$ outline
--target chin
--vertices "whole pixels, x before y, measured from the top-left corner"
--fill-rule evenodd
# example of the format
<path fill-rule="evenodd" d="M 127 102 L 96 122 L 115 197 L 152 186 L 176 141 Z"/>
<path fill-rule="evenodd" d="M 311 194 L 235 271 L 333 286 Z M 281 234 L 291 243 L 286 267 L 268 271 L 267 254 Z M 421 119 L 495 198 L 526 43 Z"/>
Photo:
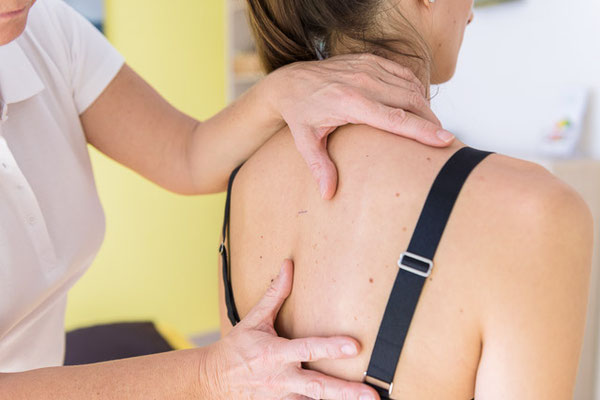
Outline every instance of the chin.
<path fill-rule="evenodd" d="M 455 74 L 456 70 L 456 64 L 453 65 L 443 69 L 439 69 L 435 71 L 432 71 L 430 82 L 431 84 L 436 85 L 442 84 L 450 81 Z"/>
<path fill-rule="evenodd" d="M 23 32 L 25 28 L 25 23 L 21 26 L 15 27 L 11 29 L 2 29 L 0 32 L 0 46 L 6 45 L 7 44 L 17 39 Z"/>
<path fill-rule="evenodd" d="M 4 21 L 0 20 L 0 46 L 5 45 L 17 39 L 24 31 L 26 27 L 28 16 L 29 11 L 31 7 L 35 2 L 34 0 L 23 13 L 23 14 L 13 19 L 9 19 Z"/>

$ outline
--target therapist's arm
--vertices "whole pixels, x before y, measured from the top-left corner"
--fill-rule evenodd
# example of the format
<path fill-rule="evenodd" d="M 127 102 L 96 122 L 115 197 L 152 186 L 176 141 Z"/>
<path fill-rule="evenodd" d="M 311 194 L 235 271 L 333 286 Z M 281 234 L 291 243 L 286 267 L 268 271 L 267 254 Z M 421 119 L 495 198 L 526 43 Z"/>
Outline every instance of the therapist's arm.
<path fill-rule="evenodd" d="M 56 367 L 11 374 L 0 374 L 0 398 L 15 400 L 126 399 L 131 400 L 144 399 L 200 399 L 204 400 L 257 399 L 283 399 L 324 398 L 338 400 L 374 400 L 378 398 L 372 388 L 362 384 L 344 381 L 300 368 L 302 362 L 326 358 L 331 359 L 347 358 L 357 355 L 360 347 L 353 339 L 343 337 L 323 338 L 312 338 L 289 340 L 277 337 L 273 325 L 280 308 L 291 291 L 293 267 L 290 261 L 285 261 L 280 275 L 273 283 L 259 304 L 226 336 L 217 343 L 206 348 L 178 351 L 142 357 L 82 366 Z"/>
<path fill-rule="evenodd" d="M 332 198 L 337 185 L 337 172 L 327 153 L 326 144 L 328 135 L 337 127 L 349 123 L 366 124 L 434 146 L 447 146 L 453 138 L 443 140 L 438 136 L 442 130 L 426 99 L 426 90 L 410 70 L 388 60 L 371 55 L 348 55 L 317 62 L 299 63 L 285 67 L 269 75 L 234 103 L 208 121 L 200 122 L 176 110 L 130 68 L 126 65 L 102 94 L 81 116 L 88 142 L 105 154 L 167 189 L 184 194 L 200 194 L 223 191 L 231 171 L 248 158 L 266 141 L 287 124 L 291 130 L 298 148 L 319 183 L 324 198 Z"/>

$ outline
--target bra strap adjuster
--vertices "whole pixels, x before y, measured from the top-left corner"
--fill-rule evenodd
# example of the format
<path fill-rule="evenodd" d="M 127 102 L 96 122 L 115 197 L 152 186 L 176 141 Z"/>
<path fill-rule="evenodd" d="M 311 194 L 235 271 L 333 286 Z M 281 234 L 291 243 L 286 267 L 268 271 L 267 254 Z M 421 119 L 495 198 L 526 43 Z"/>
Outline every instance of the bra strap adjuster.
<path fill-rule="evenodd" d="M 398 261 L 398 265 L 400 269 L 416 274 L 425 278 L 429 277 L 432 271 L 433 267 L 433 262 L 432 260 L 407 251 L 402 253 Z"/>
<path fill-rule="evenodd" d="M 367 374 L 367 371 L 365 371 L 363 377 L 363 382 L 368 384 L 373 387 L 375 387 L 383 391 L 387 390 L 388 394 L 388 396 L 391 396 L 393 389 L 394 382 L 389 383 L 379 379 L 372 377 Z"/>

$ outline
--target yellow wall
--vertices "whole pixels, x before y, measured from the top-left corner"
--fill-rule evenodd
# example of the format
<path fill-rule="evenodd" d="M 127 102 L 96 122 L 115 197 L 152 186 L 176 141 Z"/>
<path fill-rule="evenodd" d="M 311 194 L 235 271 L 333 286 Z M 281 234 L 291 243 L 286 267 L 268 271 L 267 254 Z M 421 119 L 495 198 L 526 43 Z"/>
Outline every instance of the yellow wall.
<path fill-rule="evenodd" d="M 185 334 L 208 331 L 216 328 L 218 323 L 217 300 L 217 246 L 224 199 L 222 195 L 187 198 L 168 193 L 93 151 L 92 155 L 99 191 L 107 215 L 107 236 L 103 247 L 94 265 L 70 293 L 66 324 L 68 329 L 99 322 L 150 319 L 170 325 Z M 127 62 L 179 109 L 204 120 L 225 105 L 224 0 L 176 0 L 170 1 L 126 0 L 107 0 L 106 35 L 126 58 Z"/>

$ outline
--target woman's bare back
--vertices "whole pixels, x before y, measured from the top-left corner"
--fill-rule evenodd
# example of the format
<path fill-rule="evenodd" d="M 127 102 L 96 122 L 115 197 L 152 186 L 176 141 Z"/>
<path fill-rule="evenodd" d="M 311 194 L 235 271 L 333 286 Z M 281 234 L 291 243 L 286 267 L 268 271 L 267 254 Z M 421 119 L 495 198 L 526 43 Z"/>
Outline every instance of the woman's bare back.
<path fill-rule="evenodd" d="M 429 189 L 444 163 L 463 145 L 458 143 L 447 149 L 434 149 L 360 125 L 341 129 L 330 138 L 329 149 L 340 173 L 338 192 L 332 201 L 323 201 L 288 132 L 280 132 L 245 164 L 234 181 L 229 239 L 232 283 L 237 308 L 242 318 L 260 298 L 277 272 L 282 259 L 288 257 L 295 261 L 294 288 L 277 321 L 278 332 L 285 337 L 348 335 L 359 339 L 364 349 L 355 360 L 313 362 L 308 367 L 350 380 L 361 380 L 369 361 L 379 326 L 398 268 L 396 262 L 407 247 Z M 553 235 L 553 225 L 542 221 L 554 203 L 544 197 L 565 198 L 559 206 L 585 222 L 588 212 L 577 197 L 543 169 L 525 162 L 493 154 L 474 170 L 460 194 L 435 257 L 435 267 L 424 288 L 396 372 L 392 398 L 435 399 L 507 398 L 513 392 L 505 388 L 487 391 L 503 376 L 499 364 L 518 370 L 504 373 L 517 389 L 520 384 L 515 375 L 523 362 L 548 363 L 549 374 L 559 375 L 547 394 L 567 394 L 574 378 L 585 313 L 587 265 L 589 269 L 588 227 L 578 228 L 580 254 L 572 273 L 549 273 L 548 263 L 533 265 L 543 246 L 555 246 L 554 238 L 547 244 L 544 235 Z M 538 331 L 540 344 L 553 339 L 530 319 L 545 319 L 570 317 L 570 330 L 555 326 L 556 334 L 567 335 L 567 344 L 546 354 L 531 347 L 536 338 L 519 339 L 518 334 L 533 335 Z M 560 286 L 562 274 L 571 282 L 567 288 Z M 531 399 L 547 393 L 540 389 L 534 389 Z M 568 307 L 559 303 L 563 296 L 570 298 Z M 557 232 L 566 228 L 561 222 Z"/>

